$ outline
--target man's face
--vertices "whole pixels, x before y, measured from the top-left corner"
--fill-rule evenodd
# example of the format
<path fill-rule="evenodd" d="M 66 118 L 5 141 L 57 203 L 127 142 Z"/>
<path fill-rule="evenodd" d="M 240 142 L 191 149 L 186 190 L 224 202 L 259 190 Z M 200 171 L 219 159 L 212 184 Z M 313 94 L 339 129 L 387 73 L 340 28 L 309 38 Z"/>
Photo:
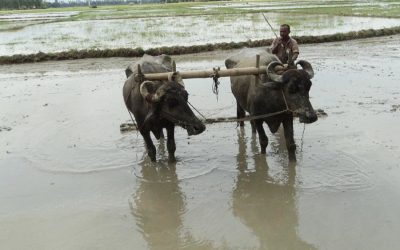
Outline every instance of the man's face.
<path fill-rule="evenodd" d="M 290 31 L 289 30 L 286 26 L 282 26 L 281 28 L 280 26 L 280 35 L 282 39 L 286 40 L 289 36 Z"/>

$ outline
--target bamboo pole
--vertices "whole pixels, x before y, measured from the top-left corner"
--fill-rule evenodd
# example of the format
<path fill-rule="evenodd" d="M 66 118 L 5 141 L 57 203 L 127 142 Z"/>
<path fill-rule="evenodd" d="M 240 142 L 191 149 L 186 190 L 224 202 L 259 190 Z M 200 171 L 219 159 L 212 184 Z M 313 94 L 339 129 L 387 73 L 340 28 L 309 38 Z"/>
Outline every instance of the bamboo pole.
<path fill-rule="evenodd" d="M 258 68 L 256 67 L 235 68 L 231 69 L 209 70 L 202 70 L 184 71 L 178 72 L 183 79 L 200 78 L 212 78 L 216 74 L 220 77 L 240 76 L 245 75 L 257 75 L 266 73 L 267 67 L 263 66 Z M 143 74 L 143 78 L 147 80 L 168 80 L 168 76 L 172 73 L 170 72 L 164 72 L 162 73 L 153 73 Z"/>

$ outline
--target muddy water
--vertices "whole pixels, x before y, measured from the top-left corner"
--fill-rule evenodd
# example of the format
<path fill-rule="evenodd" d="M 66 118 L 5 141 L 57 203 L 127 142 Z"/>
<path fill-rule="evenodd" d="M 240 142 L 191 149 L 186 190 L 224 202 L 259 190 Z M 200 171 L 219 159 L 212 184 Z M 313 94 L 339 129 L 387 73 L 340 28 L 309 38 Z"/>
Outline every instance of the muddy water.
<path fill-rule="evenodd" d="M 5 249 L 268 249 L 397 249 L 400 242 L 399 194 L 400 186 L 400 112 L 397 108 L 400 103 L 400 65 L 399 36 L 307 46 L 302 46 L 302 58 L 313 62 L 316 74 L 311 91 L 313 107 L 324 109 L 329 115 L 306 127 L 295 121 L 295 139 L 298 146 L 296 164 L 289 164 L 281 130 L 275 135 L 268 134 L 270 140 L 266 157 L 259 154 L 258 139 L 253 136 L 249 125 L 239 130 L 234 123 L 210 124 L 204 134 L 190 137 L 179 127 L 176 132 L 178 163 L 168 164 L 165 142 L 156 142 L 158 163 L 152 164 L 147 157 L 141 136 L 135 132 L 120 133 L 118 125 L 129 120 L 121 95 L 125 67 L 130 61 L 123 59 L 89 60 L 0 66 L 0 241 Z M 211 80 L 186 80 L 190 101 L 207 117 L 231 116 L 235 114 L 234 102 L 227 79 L 221 79 L 218 101 L 211 91 Z M 209 68 L 222 65 L 228 51 L 212 53 L 177 57 L 178 70 Z"/>

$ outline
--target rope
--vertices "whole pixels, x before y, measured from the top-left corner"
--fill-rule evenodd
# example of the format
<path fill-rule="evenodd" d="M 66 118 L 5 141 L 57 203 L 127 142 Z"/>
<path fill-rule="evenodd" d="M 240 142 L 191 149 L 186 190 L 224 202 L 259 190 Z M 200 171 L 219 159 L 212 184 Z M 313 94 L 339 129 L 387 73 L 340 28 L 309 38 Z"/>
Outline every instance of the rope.
<path fill-rule="evenodd" d="M 224 119 L 223 122 L 235 122 L 248 121 L 270 117 L 286 113 L 287 114 L 295 114 L 296 112 L 289 109 L 285 95 L 283 89 L 282 91 L 282 95 L 285 103 L 286 109 L 284 110 L 266 114 L 253 116 L 249 116 L 242 118 L 237 119 L 231 118 Z M 219 68 L 214 68 L 214 75 L 212 76 L 214 80 L 214 84 L 213 91 L 217 96 L 217 101 L 218 99 L 218 85 L 220 84 L 218 80 L 218 72 Z M 207 124 L 210 124 L 216 122 L 211 119 L 208 119 L 197 109 L 188 101 L 186 102 L 203 118 L 203 122 Z M 176 124 L 191 125 L 184 121 L 177 119 L 172 115 L 171 114 L 166 112 L 161 112 L 165 115 L 173 122 L 178 123 Z M 127 107 L 127 109 L 133 123 L 135 126 L 138 131 L 139 129 L 136 123 L 135 123 L 131 113 Z M 305 126 L 303 130 L 303 136 L 304 134 Z"/>
<path fill-rule="evenodd" d="M 282 95 L 285 103 L 286 109 L 286 110 L 290 110 L 289 109 L 286 99 L 283 89 L 282 91 Z M 292 113 L 294 113 L 293 110 Z"/>
<path fill-rule="evenodd" d="M 292 111 L 288 110 L 284 110 L 276 112 L 275 112 L 262 115 L 252 116 L 245 117 L 243 118 L 231 120 L 233 121 L 231 122 L 236 121 L 238 122 L 243 121 L 249 121 L 264 118 L 266 118 L 282 114 L 287 113 L 292 113 Z"/>
<path fill-rule="evenodd" d="M 139 127 L 138 126 L 135 122 L 130 111 L 129 110 L 127 106 L 127 110 L 129 114 L 133 124 L 135 126 L 136 130 L 136 131 L 140 131 Z M 137 135 L 138 137 L 138 132 Z"/>
<path fill-rule="evenodd" d="M 295 114 L 296 112 L 289 109 L 283 90 L 282 89 L 282 93 L 286 108 L 285 110 L 275 112 L 266 114 L 253 116 L 249 116 L 242 118 L 237 119 L 233 118 L 224 119 L 223 121 L 226 122 L 234 122 L 249 121 L 264 118 L 266 118 L 282 114 L 288 114 L 290 113 Z M 216 122 L 211 119 L 208 119 L 197 109 L 188 101 L 186 102 L 203 118 L 203 122 L 207 124 L 208 124 Z M 166 112 L 162 112 L 165 114 L 172 120 L 180 124 L 189 125 L 185 122 L 175 118 L 170 114 Z"/>
<path fill-rule="evenodd" d="M 208 119 L 200 112 L 188 101 L 187 102 L 199 115 L 200 113 L 200 117 L 201 115 L 205 121 L 206 120 Z"/>
<path fill-rule="evenodd" d="M 214 74 L 212 76 L 213 80 L 212 89 L 213 92 L 216 96 L 217 101 L 218 101 L 218 97 L 219 91 L 218 86 L 219 88 L 220 83 L 218 79 L 219 78 L 219 74 L 218 72 L 220 69 L 220 67 L 216 67 L 218 68 L 213 68 Z"/>
<path fill-rule="evenodd" d="M 300 152 L 303 152 L 303 146 L 304 140 L 303 142 L 305 131 L 305 124 L 304 122 L 303 129 L 301 140 L 301 145 Z"/>

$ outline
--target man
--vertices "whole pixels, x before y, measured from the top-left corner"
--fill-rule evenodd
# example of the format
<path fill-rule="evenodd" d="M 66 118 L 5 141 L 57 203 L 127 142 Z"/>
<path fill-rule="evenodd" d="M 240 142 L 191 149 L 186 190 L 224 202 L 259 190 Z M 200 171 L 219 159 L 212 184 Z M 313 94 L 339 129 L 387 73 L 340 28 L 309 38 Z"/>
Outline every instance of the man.
<path fill-rule="evenodd" d="M 293 66 L 294 62 L 297 58 L 299 54 L 299 48 L 296 40 L 292 38 L 289 36 L 290 32 L 290 26 L 286 24 L 282 24 L 280 27 L 280 37 L 275 38 L 271 46 L 272 53 L 276 55 L 283 64 L 288 64 L 289 66 Z"/>

